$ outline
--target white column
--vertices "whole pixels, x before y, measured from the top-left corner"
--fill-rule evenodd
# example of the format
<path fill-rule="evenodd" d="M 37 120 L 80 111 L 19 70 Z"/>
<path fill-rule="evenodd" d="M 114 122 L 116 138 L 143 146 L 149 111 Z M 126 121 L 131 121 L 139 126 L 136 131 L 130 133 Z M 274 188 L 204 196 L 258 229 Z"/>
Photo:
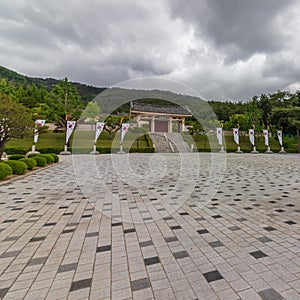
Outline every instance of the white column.
<path fill-rule="evenodd" d="M 150 122 L 150 132 L 153 132 L 151 133 L 155 132 L 155 119 L 153 116 Z"/>
<path fill-rule="evenodd" d="M 168 123 L 168 133 L 172 133 L 172 122 L 173 118 L 171 117 L 170 116 Z"/>

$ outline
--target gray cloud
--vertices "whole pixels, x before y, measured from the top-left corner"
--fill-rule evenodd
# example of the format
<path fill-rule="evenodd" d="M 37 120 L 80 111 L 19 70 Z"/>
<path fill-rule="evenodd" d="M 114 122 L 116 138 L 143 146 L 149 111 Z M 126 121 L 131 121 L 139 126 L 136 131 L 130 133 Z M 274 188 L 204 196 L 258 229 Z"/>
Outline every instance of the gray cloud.
<path fill-rule="evenodd" d="M 274 91 L 288 87 L 294 88 L 299 86 L 299 63 L 300 43 L 298 14 L 300 13 L 300 4 L 295 0 L 282 1 L 278 0 L 228 0 L 224 1 L 212 0 L 154 0 L 150 2 L 134 0 L 119 1 L 115 0 L 57 1 L 35 0 L 2 0 L 0 4 L 0 64 L 27 75 L 60 78 L 67 76 L 71 80 L 99 86 L 109 86 L 132 78 L 150 76 L 177 80 L 191 86 L 209 99 L 239 100 L 248 99 L 255 94 Z"/>

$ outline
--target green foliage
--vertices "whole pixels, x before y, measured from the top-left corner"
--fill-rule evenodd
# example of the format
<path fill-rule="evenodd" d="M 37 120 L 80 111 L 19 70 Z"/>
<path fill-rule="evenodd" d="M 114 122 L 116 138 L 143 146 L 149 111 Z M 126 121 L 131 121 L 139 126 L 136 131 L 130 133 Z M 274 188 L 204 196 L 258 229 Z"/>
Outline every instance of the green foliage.
<path fill-rule="evenodd" d="M 55 163 L 59 162 L 59 156 L 57 154 L 53 153 L 49 153 L 49 156 L 50 154 L 53 158 L 54 162 Z"/>
<path fill-rule="evenodd" d="M 12 169 L 8 164 L 0 163 L 0 180 L 5 178 L 6 177 L 11 175 L 13 171 L 12 170 Z"/>
<path fill-rule="evenodd" d="M 12 155 L 11 155 L 7 158 L 10 160 L 18 160 L 26 157 L 24 156 L 26 155 L 18 154 L 14 154 Z"/>
<path fill-rule="evenodd" d="M 22 105 L 18 103 L 13 101 L 11 98 L 4 94 L 0 93 L 0 130 L 1 134 L 0 139 L 0 158 L 4 150 L 5 145 L 10 138 L 15 137 L 22 138 L 29 134 L 32 135 L 32 130 L 34 125 L 32 120 L 31 115 L 27 108 Z"/>
<path fill-rule="evenodd" d="M 50 164 L 54 163 L 54 159 L 52 155 L 48 154 L 39 154 L 36 156 L 42 157 L 46 159 L 47 164 Z"/>
<path fill-rule="evenodd" d="M 37 164 L 37 166 L 44 167 L 46 166 L 47 162 L 46 158 L 36 155 L 37 156 L 30 157 L 35 160 Z"/>
<path fill-rule="evenodd" d="M 32 158 L 22 158 L 18 161 L 20 161 L 24 162 L 27 166 L 28 170 L 32 170 L 37 166 L 37 162 Z"/>
<path fill-rule="evenodd" d="M 20 175 L 21 175 L 25 174 L 27 170 L 27 166 L 24 162 L 20 161 L 12 160 L 7 160 L 9 161 L 5 161 L 2 163 L 9 165 L 11 167 L 13 174 Z"/>
<path fill-rule="evenodd" d="M 98 117 L 99 119 L 100 108 L 97 102 L 93 101 L 94 102 L 89 102 L 83 112 L 82 111 L 81 119 L 91 119 L 92 121 L 96 121 Z"/>
<path fill-rule="evenodd" d="M 110 139 L 112 139 L 114 134 L 115 133 L 121 129 L 122 123 L 128 122 L 129 118 L 125 116 L 108 116 L 105 121 L 105 125 L 104 130 L 108 132 Z"/>

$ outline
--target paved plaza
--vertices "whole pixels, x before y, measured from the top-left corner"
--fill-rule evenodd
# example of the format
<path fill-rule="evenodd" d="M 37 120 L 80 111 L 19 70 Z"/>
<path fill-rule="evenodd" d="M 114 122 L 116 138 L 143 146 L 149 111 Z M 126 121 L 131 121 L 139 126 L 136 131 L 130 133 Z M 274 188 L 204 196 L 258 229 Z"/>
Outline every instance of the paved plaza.
<path fill-rule="evenodd" d="M 199 299 L 208 300 L 261 299 L 265 300 L 300 299 L 300 155 L 232 154 L 144 154 L 88 156 L 82 155 L 61 157 L 61 163 L 17 179 L 0 184 L 0 299 L 142 299 Z"/>

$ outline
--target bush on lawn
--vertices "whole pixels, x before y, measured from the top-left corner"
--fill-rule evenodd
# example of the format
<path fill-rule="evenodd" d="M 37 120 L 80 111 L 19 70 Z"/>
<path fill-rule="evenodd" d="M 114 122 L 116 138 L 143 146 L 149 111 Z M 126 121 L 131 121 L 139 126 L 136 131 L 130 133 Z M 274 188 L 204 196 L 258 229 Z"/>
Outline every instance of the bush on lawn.
<path fill-rule="evenodd" d="M 8 176 L 12 174 L 12 169 L 9 165 L 2 163 L 0 163 L 0 179 L 3 179 Z"/>
<path fill-rule="evenodd" d="M 27 166 L 28 170 L 32 170 L 37 166 L 37 162 L 32 158 L 23 158 L 18 161 L 20 161 L 24 162 Z"/>
<path fill-rule="evenodd" d="M 7 158 L 10 160 L 18 160 L 26 157 L 24 156 L 26 155 L 18 154 L 14 154 L 12 155 L 11 155 Z"/>
<path fill-rule="evenodd" d="M 37 164 L 37 166 L 44 167 L 46 166 L 47 162 L 46 158 L 39 156 L 35 155 L 37 156 L 30 157 L 35 160 Z"/>
<path fill-rule="evenodd" d="M 12 169 L 12 173 L 17 175 L 21 175 L 25 174 L 27 170 L 27 166 L 24 162 L 13 160 L 7 160 L 9 161 L 5 161 L 2 163 L 9 165 Z"/>
<path fill-rule="evenodd" d="M 54 163 L 60 162 L 59 161 L 59 156 L 57 154 L 51 153 L 50 154 L 53 158 L 54 159 Z"/>
<path fill-rule="evenodd" d="M 47 163 L 47 164 L 51 164 L 54 163 L 54 159 L 52 155 L 48 154 L 40 154 L 37 156 L 45 158 Z"/>

